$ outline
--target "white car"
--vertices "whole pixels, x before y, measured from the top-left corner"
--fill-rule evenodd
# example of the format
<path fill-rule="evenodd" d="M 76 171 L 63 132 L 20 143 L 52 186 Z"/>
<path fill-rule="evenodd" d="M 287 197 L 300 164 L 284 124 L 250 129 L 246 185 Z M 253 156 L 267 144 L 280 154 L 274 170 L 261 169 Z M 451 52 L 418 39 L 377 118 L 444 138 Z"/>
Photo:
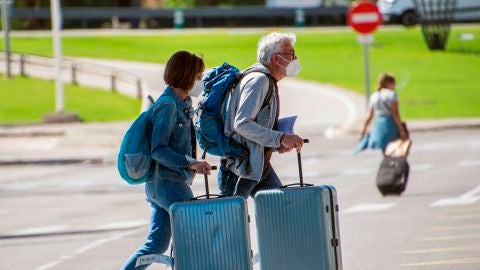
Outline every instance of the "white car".
<path fill-rule="evenodd" d="M 414 1 L 412 0 L 378 0 L 377 4 L 385 22 L 399 22 L 404 25 L 408 26 L 417 24 L 419 17 L 416 11 Z M 454 16 L 454 22 L 463 22 L 480 21 L 480 0 L 457 0 L 456 10 Z M 419 1 L 440 1 L 446 1 L 444 0 L 416 0 Z"/>

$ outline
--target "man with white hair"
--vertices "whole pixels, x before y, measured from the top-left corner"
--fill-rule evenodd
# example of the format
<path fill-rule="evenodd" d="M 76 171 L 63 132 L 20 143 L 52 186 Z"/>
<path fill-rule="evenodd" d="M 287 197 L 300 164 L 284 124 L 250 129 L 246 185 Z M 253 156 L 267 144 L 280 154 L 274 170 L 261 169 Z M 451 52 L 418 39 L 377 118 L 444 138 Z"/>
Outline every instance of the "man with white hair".
<path fill-rule="evenodd" d="M 300 69 L 294 48 L 296 37 L 291 33 L 280 33 L 274 32 L 262 37 L 258 43 L 257 58 L 258 63 L 248 69 L 254 68 L 255 72 L 248 72 L 241 80 L 230 94 L 227 105 L 225 128 L 225 134 L 240 142 L 248 148 L 249 154 L 248 159 L 240 160 L 231 158 L 222 160 L 221 169 L 219 175 L 219 184 L 222 194 L 226 196 L 242 196 L 247 199 L 249 195 L 253 196 L 260 190 L 282 187 L 281 183 L 270 163 L 270 158 L 274 149 L 280 153 L 288 152 L 295 148 L 299 151 L 303 145 L 303 140 L 299 136 L 289 134 L 276 130 L 278 121 L 280 106 L 280 99 L 277 82 L 287 76 L 292 77 L 296 76 Z"/>

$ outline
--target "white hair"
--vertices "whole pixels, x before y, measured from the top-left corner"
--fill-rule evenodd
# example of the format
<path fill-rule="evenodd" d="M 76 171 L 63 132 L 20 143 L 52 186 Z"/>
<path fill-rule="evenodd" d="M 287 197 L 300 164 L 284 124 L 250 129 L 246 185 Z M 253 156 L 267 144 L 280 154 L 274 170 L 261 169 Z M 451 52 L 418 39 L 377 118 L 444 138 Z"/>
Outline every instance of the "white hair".
<path fill-rule="evenodd" d="M 269 34 L 262 37 L 261 38 L 258 44 L 257 55 L 257 61 L 263 65 L 269 65 L 272 57 L 276 53 L 281 52 L 282 45 L 289 42 L 293 47 L 296 41 L 296 35 L 292 33 L 283 33 L 273 32 Z"/>

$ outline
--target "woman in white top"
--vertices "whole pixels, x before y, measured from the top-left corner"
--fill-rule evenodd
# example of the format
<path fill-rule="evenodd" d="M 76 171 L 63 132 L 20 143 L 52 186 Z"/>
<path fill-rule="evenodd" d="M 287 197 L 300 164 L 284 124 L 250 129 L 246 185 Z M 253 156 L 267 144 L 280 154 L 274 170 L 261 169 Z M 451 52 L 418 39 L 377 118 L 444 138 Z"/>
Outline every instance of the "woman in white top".
<path fill-rule="evenodd" d="M 402 123 L 399 111 L 399 104 L 397 95 L 395 91 L 395 76 L 388 74 L 381 74 L 379 78 L 377 90 L 374 94 L 371 95 L 369 102 L 369 107 L 361 134 L 361 141 L 355 150 L 355 154 L 367 148 L 376 149 L 381 149 L 384 151 L 388 143 L 399 138 L 403 140 L 407 139 L 408 135 L 406 130 Z M 367 130 L 370 123 L 373 118 L 375 119 L 371 130 L 369 134 L 367 134 Z"/>

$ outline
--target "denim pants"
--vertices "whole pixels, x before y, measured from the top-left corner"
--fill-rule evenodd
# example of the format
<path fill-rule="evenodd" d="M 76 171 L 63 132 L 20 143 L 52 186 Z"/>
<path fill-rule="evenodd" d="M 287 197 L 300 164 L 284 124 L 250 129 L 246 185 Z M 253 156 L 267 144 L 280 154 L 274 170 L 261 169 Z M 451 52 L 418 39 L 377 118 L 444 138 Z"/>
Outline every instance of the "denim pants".
<path fill-rule="evenodd" d="M 193 197 L 193 194 L 190 188 L 186 183 L 174 181 L 154 179 L 146 183 L 145 188 L 147 200 L 151 205 L 151 213 L 150 228 L 147 239 L 143 245 L 135 252 L 130 257 L 121 268 L 123 270 L 145 270 L 150 265 L 140 265 L 136 268 L 137 260 L 138 258 L 145 255 L 162 254 L 167 250 L 170 242 L 171 234 L 169 207 L 176 202 L 187 201 Z"/>
<path fill-rule="evenodd" d="M 258 191 L 270 189 L 278 188 L 282 186 L 281 182 L 271 165 L 270 165 L 262 176 L 259 182 L 252 180 L 244 178 L 239 177 L 229 170 L 226 166 L 226 160 L 222 159 L 220 169 L 218 175 L 218 184 L 220 189 L 221 195 L 226 196 L 243 196 L 246 200 L 250 196 L 253 198 Z"/>

